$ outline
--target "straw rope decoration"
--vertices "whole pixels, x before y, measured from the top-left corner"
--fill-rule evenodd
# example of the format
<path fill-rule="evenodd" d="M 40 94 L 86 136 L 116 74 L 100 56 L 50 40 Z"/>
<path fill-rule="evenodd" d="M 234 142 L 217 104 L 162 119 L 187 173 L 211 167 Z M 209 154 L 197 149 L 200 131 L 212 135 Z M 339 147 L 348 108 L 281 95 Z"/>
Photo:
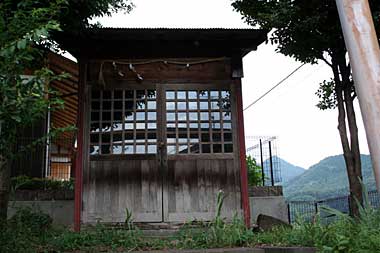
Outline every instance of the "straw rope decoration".
<path fill-rule="evenodd" d="M 135 74 L 138 81 L 143 81 L 143 79 L 142 75 L 138 73 L 134 66 L 151 64 L 158 63 L 162 63 L 167 65 L 170 64 L 184 66 L 187 68 L 190 68 L 190 66 L 195 65 L 207 63 L 220 61 L 224 61 L 227 57 L 221 57 L 219 58 L 207 59 L 196 61 L 191 62 L 185 61 L 187 62 L 179 61 L 168 60 L 162 59 L 158 59 L 146 61 L 140 61 L 134 62 L 128 61 L 123 61 L 105 60 L 101 62 L 99 72 L 98 80 L 99 84 L 105 87 L 106 85 L 103 72 L 104 65 L 107 63 L 111 63 L 115 71 L 118 75 L 122 77 L 126 76 L 126 74 L 122 71 L 118 69 L 118 65 L 128 65 L 129 70 L 133 72 Z"/>

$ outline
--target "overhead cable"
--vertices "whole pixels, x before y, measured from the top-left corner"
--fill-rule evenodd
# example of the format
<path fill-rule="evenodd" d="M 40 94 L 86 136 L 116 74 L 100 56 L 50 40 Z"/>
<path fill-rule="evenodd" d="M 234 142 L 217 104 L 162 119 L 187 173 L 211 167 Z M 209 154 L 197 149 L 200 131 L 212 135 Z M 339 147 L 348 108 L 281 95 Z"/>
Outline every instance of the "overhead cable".
<path fill-rule="evenodd" d="M 294 74 L 305 65 L 307 64 L 305 63 L 304 63 L 298 67 L 288 75 L 279 82 L 266 92 L 253 102 L 243 109 L 243 111 L 247 110 L 248 109 L 252 106 L 258 102 L 272 91 L 283 83 Z"/>

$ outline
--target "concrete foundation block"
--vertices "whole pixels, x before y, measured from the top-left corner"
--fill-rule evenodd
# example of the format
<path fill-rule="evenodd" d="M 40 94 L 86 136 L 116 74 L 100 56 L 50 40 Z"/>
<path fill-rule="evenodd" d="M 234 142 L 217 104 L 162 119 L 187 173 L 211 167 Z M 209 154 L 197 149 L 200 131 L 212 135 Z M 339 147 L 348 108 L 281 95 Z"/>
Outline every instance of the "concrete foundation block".
<path fill-rule="evenodd" d="M 267 215 L 276 218 L 285 222 L 289 222 L 288 219 L 288 213 L 287 206 L 285 202 L 285 198 L 282 196 L 268 196 L 266 197 L 251 197 L 249 198 L 250 202 L 251 218 L 251 223 L 256 223 L 258 215 L 261 214 Z"/>

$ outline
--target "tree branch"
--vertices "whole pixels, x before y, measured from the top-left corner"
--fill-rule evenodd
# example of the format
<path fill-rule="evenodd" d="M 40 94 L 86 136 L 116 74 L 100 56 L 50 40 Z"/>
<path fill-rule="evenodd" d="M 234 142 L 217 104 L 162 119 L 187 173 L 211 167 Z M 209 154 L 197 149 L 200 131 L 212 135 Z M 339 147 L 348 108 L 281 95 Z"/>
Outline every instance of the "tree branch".
<path fill-rule="evenodd" d="M 322 56 L 321 59 L 322 60 L 329 66 L 332 68 L 333 66 L 332 67 L 332 63 L 329 62 L 326 58 Z"/>

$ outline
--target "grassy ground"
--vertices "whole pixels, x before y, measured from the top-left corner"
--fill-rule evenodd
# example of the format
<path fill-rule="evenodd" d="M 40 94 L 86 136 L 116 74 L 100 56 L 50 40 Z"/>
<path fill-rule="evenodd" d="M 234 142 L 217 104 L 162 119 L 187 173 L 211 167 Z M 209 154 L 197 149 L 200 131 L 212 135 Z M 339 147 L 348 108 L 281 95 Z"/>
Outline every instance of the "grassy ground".
<path fill-rule="evenodd" d="M 66 228 L 52 227 L 50 217 L 40 213 L 34 213 L 30 210 L 22 209 L 0 230 L 0 252 L 123 252 L 135 250 L 172 249 L 186 249 L 230 247 L 237 247 L 241 246 L 250 247 L 266 245 L 289 246 L 316 246 L 320 252 L 332 252 L 337 253 L 358 252 L 369 253 L 380 252 L 380 210 L 363 209 L 361 218 L 357 221 L 338 213 L 340 217 L 337 222 L 329 225 L 322 225 L 318 220 L 312 223 L 305 223 L 301 222 L 294 225 L 292 229 L 279 227 L 270 232 L 255 233 L 245 227 L 242 221 L 237 218 L 231 223 L 225 223 L 222 219 L 217 218 L 202 229 L 197 229 L 190 226 L 184 226 L 177 235 L 166 239 L 148 239 L 142 236 L 141 230 L 132 229 L 128 226 L 121 228 L 111 228 L 99 225 L 92 229 L 77 233 L 73 232 Z"/>
<path fill-rule="evenodd" d="M 353 219 L 337 211 L 331 210 L 324 210 L 339 217 L 336 222 L 326 225 L 321 224 L 317 218 L 314 222 L 297 222 L 292 228 L 278 227 L 269 232 L 259 232 L 255 233 L 251 230 L 246 228 L 242 220 L 236 217 L 231 222 L 227 223 L 220 217 L 220 213 L 224 198 L 220 192 L 217 197 L 217 208 L 215 219 L 209 223 L 205 224 L 202 229 L 194 228 L 191 224 L 183 226 L 176 235 L 166 239 L 150 239 L 143 237 L 141 231 L 133 227 L 132 218 L 133 214 L 127 211 L 126 216 L 126 223 L 124 227 L 112 228 L 99 225 L 91 229 L 77 233 L 65 228 L 59 228 L 51 226 L 52 219 L 47 215 L 42 213 L 35 213 L 30 209 L 21 209 L 5 224 L 0 224 L 0 253 L 15 252 L 122 252 L 135 250 L 180 249 L 225 248 L 232 247 L 251 247 L 267 245 L 280 246 L 310 246 L 317 247 L 319 252 L 328 253 L 371 253 L 380 252 L 380 210 L 373 210 L 366 201 L 365 208 L 361 208 L 361 214 L 359 218 Z"/>

